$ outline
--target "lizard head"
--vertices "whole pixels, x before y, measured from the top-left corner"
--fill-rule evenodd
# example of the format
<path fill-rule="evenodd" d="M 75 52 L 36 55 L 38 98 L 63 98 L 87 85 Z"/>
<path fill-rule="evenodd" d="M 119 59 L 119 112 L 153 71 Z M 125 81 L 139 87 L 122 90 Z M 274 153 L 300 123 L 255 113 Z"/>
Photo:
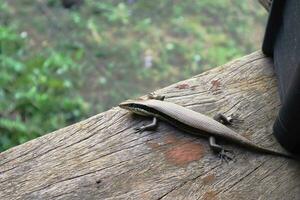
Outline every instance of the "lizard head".
<path fill-rule="evenodd" d="M 119 108 L 120 107 L 136 114 L 146 116 L 153 116 L 153 114 L 149 109 L 147 106 L 147 100 L 128 100 L 119 104 Z"/>

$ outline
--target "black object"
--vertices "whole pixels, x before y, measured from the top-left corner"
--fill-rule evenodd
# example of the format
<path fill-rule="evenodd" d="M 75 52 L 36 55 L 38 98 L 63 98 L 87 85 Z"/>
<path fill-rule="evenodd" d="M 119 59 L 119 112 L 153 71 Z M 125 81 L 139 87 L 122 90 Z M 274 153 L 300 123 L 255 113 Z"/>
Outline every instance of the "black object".
<path fill-rule="evenodd" d="M 78 7 L 82 5 L 83 4 L 83 0 L 61 0 L 61 5 L 62 3 L 63 7 L 69 9 L 74 7 Z"/>
<path fill-rule="evenodd" d="M 300 0 L 273 0 L 262 49 L 266 55 L 273 57 L 275 69 L 279 84 L 279 92 L 282 105 L 273 127 L 274 135 L 282 146 L 289 151 L 296 154 L 300 154 Z"/>

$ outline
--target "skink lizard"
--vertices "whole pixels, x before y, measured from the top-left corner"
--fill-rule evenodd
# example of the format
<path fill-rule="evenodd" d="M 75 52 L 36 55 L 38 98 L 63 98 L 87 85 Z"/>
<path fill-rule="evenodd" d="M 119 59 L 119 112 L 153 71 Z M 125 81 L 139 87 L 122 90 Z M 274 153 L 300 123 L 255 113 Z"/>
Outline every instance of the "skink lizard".
<path fill-rule="evenodd" d="M 226 160 L 230 160 L 233 158 L 227 153 L 231 151 L 225 149 L 221 146 L 216 143 L 216 138 L 226 140 L 234 143 L 240 146 L 259 152 L 289 158 L 295 158 L 291 155 L 287 154 L 268 149 L 258 145 L 252 142 L 221 123 L 207 116 L 173 103 L 169 102 L 163 101 L 164 97 L 159 100 L 155 99 L 137 100 L 132 100 L 126 101 L 120 104 L 119 103 L 119 107 L 140 115 L 153 117 L 153 122 L 148 125 L 143 125 L 142 127 L 136 128 L 137 132 L 141 132 L 147 130 L 152 130 L 156 128 L 158 124 L 158 119 L 166 121 L 172 125 L 182 130 L 192 134 L 201 136 L 209 138 L 210 147 L 211 147 L 213 151 L 219 153 L 220 157 Z"/>

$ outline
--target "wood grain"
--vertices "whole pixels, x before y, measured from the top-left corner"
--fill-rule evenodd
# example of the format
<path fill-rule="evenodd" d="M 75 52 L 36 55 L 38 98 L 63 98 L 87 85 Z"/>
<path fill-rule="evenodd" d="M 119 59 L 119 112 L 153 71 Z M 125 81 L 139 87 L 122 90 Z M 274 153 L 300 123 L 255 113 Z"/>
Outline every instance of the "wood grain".
<path fill-rule="evenodd" d="M 179 199 L 204 199 L 208 200 L 221 199 L 300 199 L 300 166 L 298 162 L 278 157 L 260 154 L 228 144 L 226 146 L 234 150 L 236 157 L 235 162 L 223 163 L 211 152 L 205 139 L 195 137 L 178 130 L 162 121 L 157 132 L 146 132 L 142 134 L 135 134 L 133 128 L 151 120 L 132 115 L 116 106 L 110 110 L 68 127 L 64 128 L 11 149 L 0 154 L 0 199 Z M 171 101 L 211 116 L 218 112 L 222 112 L 228 115 L 235 113 L 244 121 L 235 126 L 235 130 L 256 143 L 276 149 L 281 149 L 272 136 L 272 124 L 276 116 L 280 104 L 277 91 L 277 85 L 271 61 L 259 51 L 234 61 L 186 80 L 156 91 L 159 94 L 166 95 L 166 101 Z"/>

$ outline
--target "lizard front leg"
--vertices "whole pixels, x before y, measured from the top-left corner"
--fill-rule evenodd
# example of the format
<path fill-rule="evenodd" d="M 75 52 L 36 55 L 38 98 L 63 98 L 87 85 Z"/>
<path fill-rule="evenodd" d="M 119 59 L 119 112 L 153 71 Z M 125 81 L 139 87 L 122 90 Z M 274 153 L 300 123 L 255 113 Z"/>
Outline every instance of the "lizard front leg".
<path fill-rule="evenodd" d="M 155 130 L 158 126 L 158 121 L 156 117 L 153 117 L 153 119 L 152 123 L 151 123 L 147 125 L 143 125 L 140 127 L 134 128 L 136 134 L 137 133 L 139 132 L 140 133 L 144 131 L 153 130 Z"/>

